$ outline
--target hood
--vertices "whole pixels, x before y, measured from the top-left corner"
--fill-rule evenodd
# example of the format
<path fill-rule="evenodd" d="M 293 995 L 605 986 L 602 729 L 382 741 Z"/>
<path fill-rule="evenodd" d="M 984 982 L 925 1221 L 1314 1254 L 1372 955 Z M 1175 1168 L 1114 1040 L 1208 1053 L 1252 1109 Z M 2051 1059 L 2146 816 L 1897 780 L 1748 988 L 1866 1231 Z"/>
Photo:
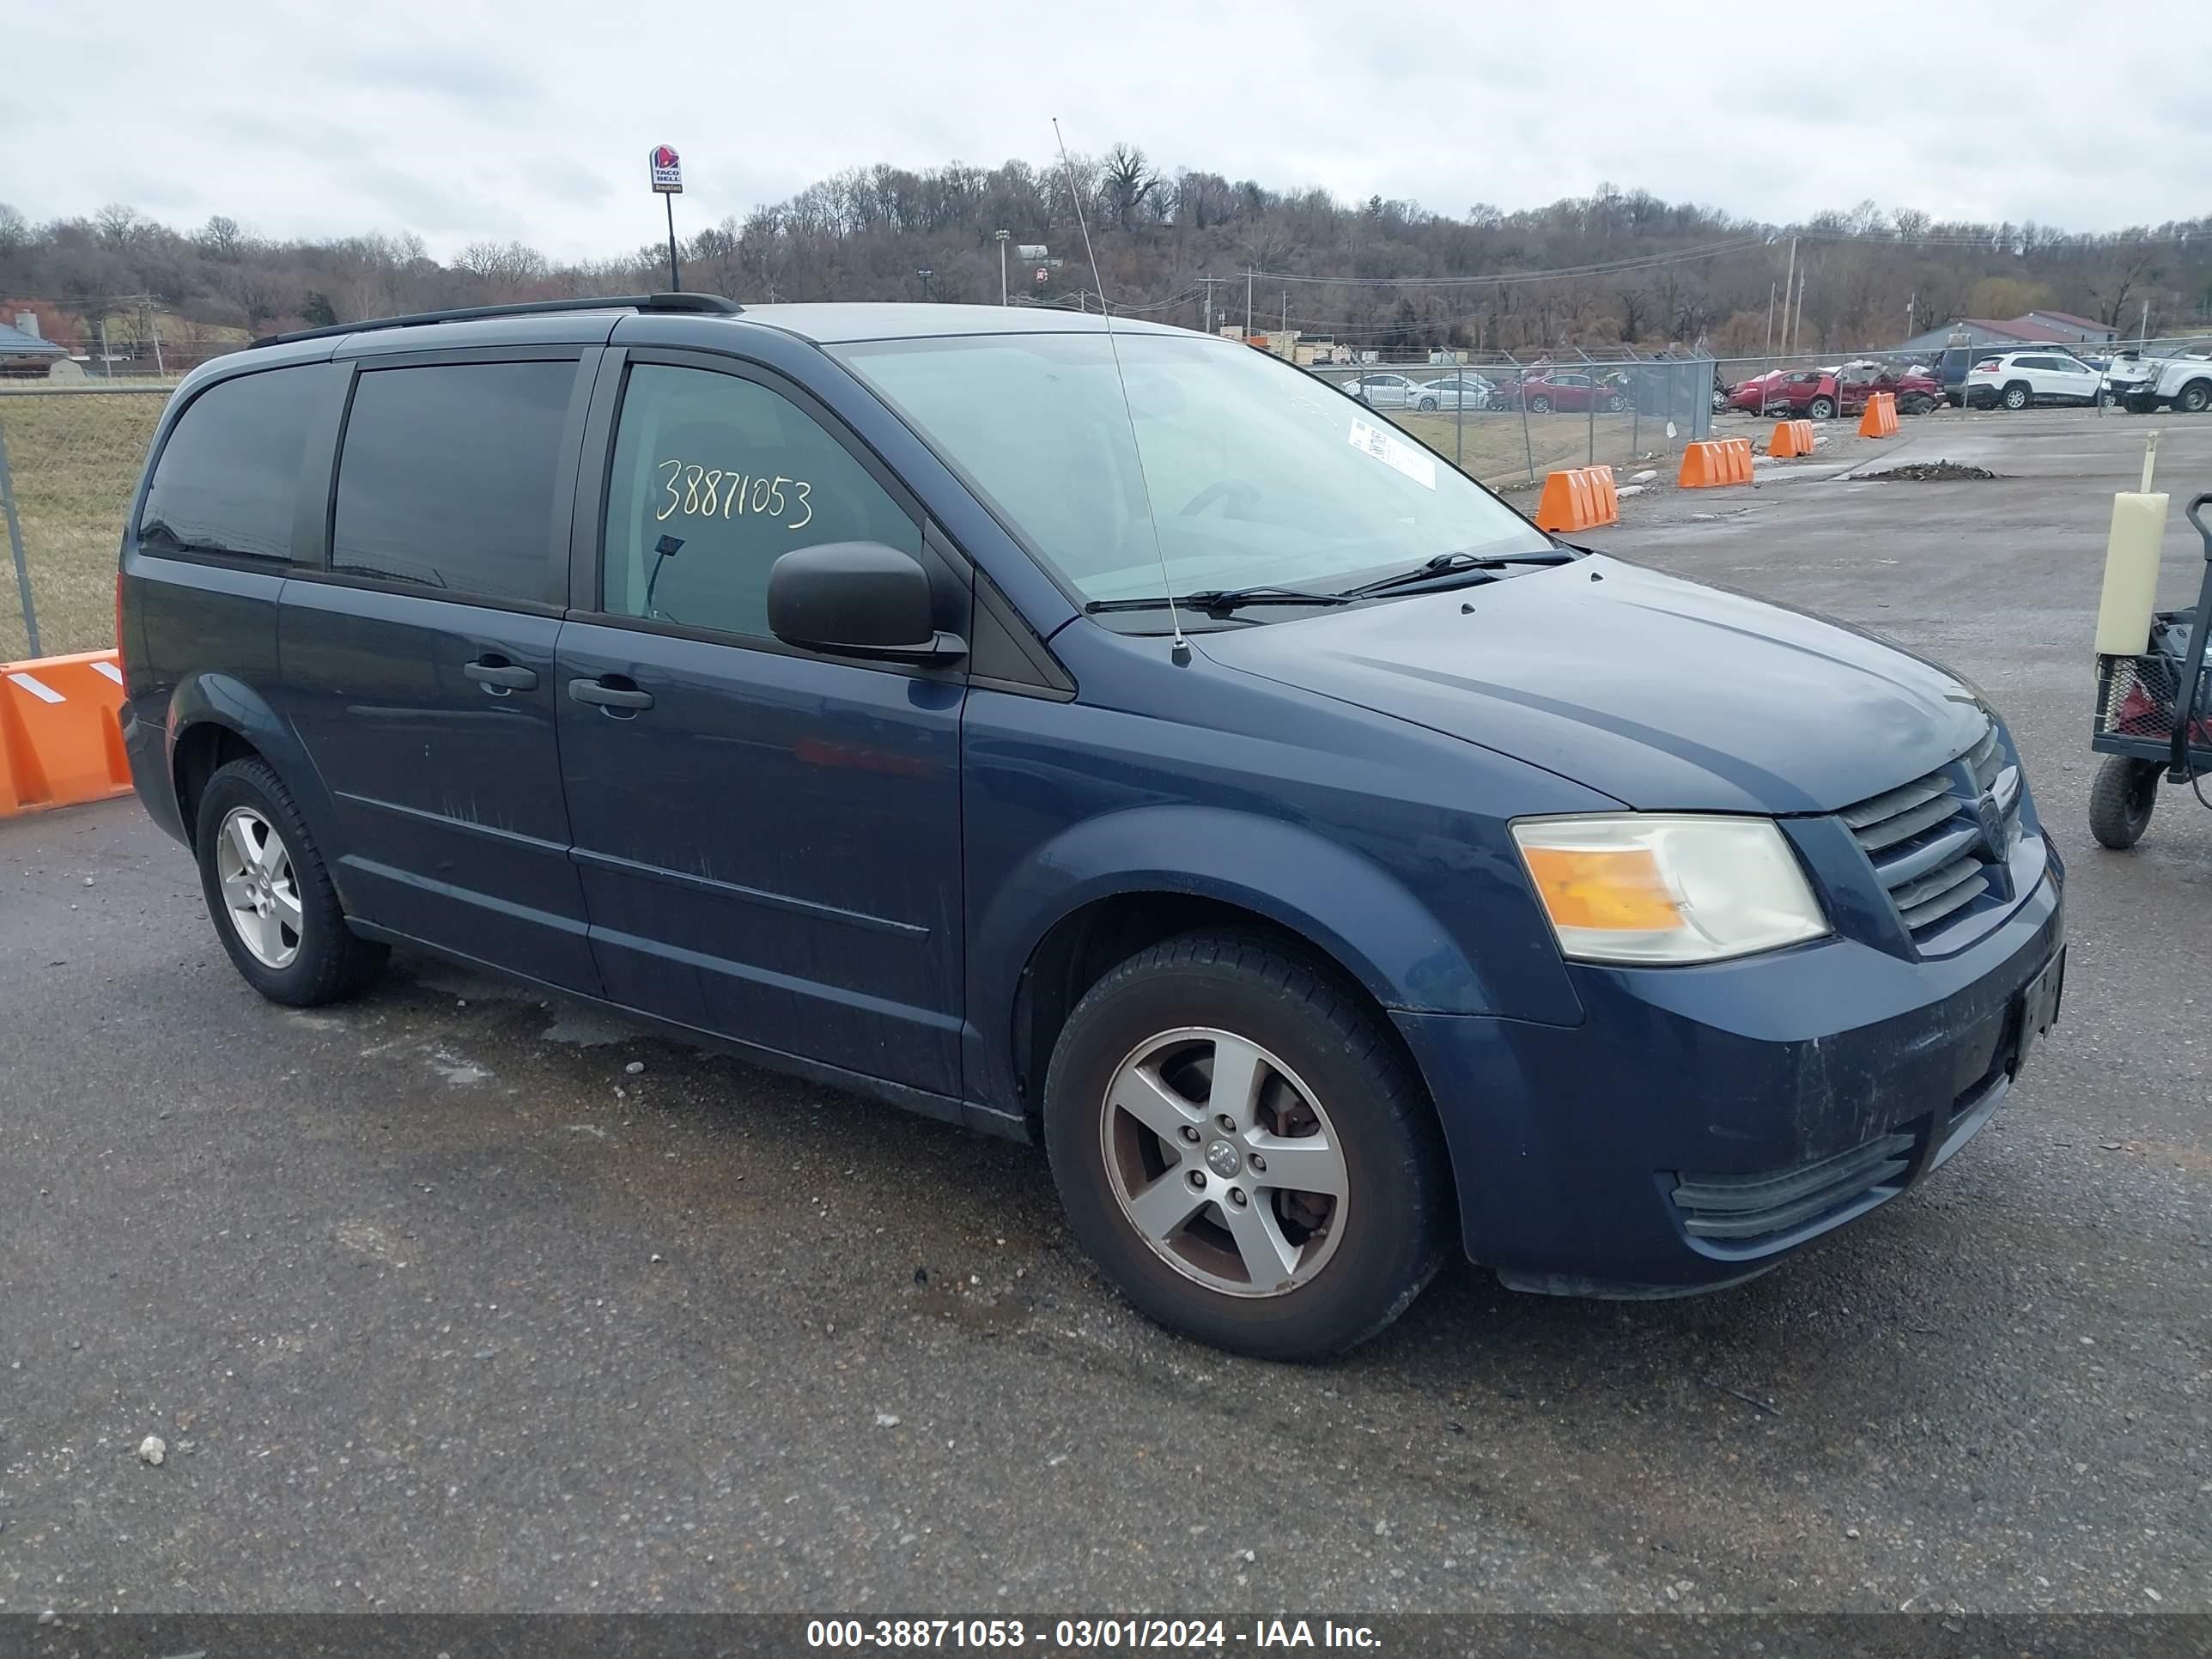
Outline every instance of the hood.
<path fill-rule="evenodd" d="M 1642 809 L 1808 813 L 1837 810 L 1921 775 L 1960 755 L 1983 736 L 1989 718 L 1974 693 L 1951 675 L 1864 634 L 1793 611 L 1595 556 L 1499 581 L 1280 623 L 1205 634 L 1195 643 L 1219 664 L 1415 723 L 1532 763 Z"/>

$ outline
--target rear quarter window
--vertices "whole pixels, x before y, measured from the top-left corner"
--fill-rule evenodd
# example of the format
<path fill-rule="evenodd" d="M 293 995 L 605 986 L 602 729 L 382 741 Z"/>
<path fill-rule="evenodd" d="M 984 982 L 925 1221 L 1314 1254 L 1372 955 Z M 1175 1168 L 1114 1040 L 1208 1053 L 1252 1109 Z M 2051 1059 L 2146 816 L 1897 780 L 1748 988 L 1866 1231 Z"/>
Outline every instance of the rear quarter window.
<path fill-rule="evenodd" d="M 280 561 L 290 558 L 305 449 L 311 419 L 325 394 L 333 394 L 344 371 L 325 363 L 276 368 L 222 380 L 198 394 L 179 417 L 162 447 L 137 531 L 144 550 L 154 553 L 212 553 Z"/>

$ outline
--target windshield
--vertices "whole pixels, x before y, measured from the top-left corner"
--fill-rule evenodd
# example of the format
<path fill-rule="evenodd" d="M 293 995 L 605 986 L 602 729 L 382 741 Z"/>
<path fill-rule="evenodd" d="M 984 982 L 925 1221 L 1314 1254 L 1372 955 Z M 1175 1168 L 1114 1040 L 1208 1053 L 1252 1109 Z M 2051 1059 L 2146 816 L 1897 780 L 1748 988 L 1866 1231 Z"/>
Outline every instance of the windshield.
<path fill-rule="evenodd" d="M 1087 602 L 1159 594 L 1164 556 L 1172 592 L 1272 586 L 1331 592 L 1454 551 L 1481 557 L 1547 550 L 1548 539 L 1449 464 L 1337 390 L 1243 344 L 1139 332 L 1117 336 L 1131 412 L 1126 414 L 1108 337 L 1100 334 L 995 335 L 852 343 L 837 355 L 887 398 Z"/>

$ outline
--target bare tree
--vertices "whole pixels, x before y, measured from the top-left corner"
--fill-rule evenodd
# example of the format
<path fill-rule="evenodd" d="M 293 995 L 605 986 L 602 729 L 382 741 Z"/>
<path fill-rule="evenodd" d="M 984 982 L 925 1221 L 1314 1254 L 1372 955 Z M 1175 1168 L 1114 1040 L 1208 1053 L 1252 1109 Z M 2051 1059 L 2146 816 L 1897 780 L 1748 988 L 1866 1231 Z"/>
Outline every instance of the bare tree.
<path fill-rule="evenodd" d="M 1652 319 L 1652 297 L 1646 290 L 1634 287 L 1621 289 L 1618 294 L 1621 313 L 1620 338 L 1625 342 L 1633 343 L 1641 337 L 1646 325 Z"/>
<path fill-rule="evenodd" d="M 119 249 L 130 247 L 151 227 L 137 209 L 123 203 L 111 203 L 100 208 L 94 216 L 94 222 L 101 236 L 112 246 Z"/>
<path fill-rule="evenodd" d="M 2163 275 L 2150 248 L 2139 245 L 2115 255 L 2114 265 L 2105 276 L 2092 282 L 2090 289 L 2094 301 L 2099 306 L 2100 319 L 2109 327 L 2118 329 L 2130 295 L 2144 284 L 2156 284 Z"/>
<path fill-rule="evenodd" d="M 209 217 L 194 239 L 204 256 L 219 263 L 235 264 L 247 246 L 245 234 L 235 219 L 219 214 Z"/>
<path fill-rule="evenodd" d="M 258 334 L 267 322 L 286 313 L 291 306 L 289 292 L 275 272 L 245 264 L 234 272 L 230 283 L 230 294 L 250 332 Z"/>
<path fill-rule="evenodd" d="M 24 215 L 10 204 L 0 202 L 0 258 L 10 258 L 21 253 L 30 245 L 31 236 Z"/>
<path fill-rule="evenodd" d="M 472 243 L 464 249 L 455 262 L 457 268 L 476 277 L 487 291 L 501 301 L 524 298 L 523 289 L 545 280 L 550 269 L 543 253 L 515 240 L 501 244 L 486 240 Z"/>
<path fill-rule="evenodd" d="M 1134 231 L 1139 212 L 1147 199 L 1161 188 L 1163 180 L 1141 149 L 1117 143 L 1109 152 L 1102 168 L 1101 186 L 1109 204 L 1124 231 Z"/>

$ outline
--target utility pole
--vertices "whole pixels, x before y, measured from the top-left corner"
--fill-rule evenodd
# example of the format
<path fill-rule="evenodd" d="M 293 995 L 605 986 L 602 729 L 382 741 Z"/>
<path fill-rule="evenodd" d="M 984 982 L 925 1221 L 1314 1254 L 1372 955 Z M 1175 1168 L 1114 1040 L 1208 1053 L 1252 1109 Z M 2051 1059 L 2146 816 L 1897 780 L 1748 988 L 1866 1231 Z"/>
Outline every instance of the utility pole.
<path fill-rule="evenodd" d="M 1280 329 L 1287 333 L 1287 289 L 1282 294 Z"/>
<path fill-rule="evenodd" d="M 1770 280 L 1770 305 L 1766 327 L 1765 355 L 1771 359 L 1773 350 L 1775 312 L 1777 289 L 1775 283 Z"/>
<path fill-rule="evenodd" d="M 1003 228 L 996 231 L 995 234 L 1000 258 L 1001 283 L 1001 306 L 1006 307 L 1009 304 L 1007 281 L 1007 252 L 1010 232 Z"/>
<path fill-rule="evenodd" d="M 1249 343 L 1254 332 L 1253 321 L 1253 289 L 1254 272 L 1252 268 L 1248 263 L 1247 276 L 1247 312 L 1244 332 L 1245 340 Z"/>
<path fill-rule="evenodd" d="M 1797 240 L 1794 235 L 1791 240 L 1787 265 L 1782 288 L 1782 295 L 1784 302 L 1782 337 L 1784 347 L 1784 354 L 1788 355 L 1790 312 L 1789 307 L 1790 297 L 1795 279 L 1797 243 Z"/>
<path fill-rule="evenodd" d="M 1202 278 L 1204 291 L 1203 331 L 1210 336 L 1213 331 L 1212 299 L 1213 279 L 1209 276 Z"/>
<path fill-rule="evenodd" d="M 2147 345 L 2148 330 L 2148 317 L 2149 301 L 2146 298 L 2142 303 L 2139 329 L 2139 351 Z"/>
<path fill-rule="evenodd" d="M 1917 289 L 1909 295 L 1907 311 L 1907 336 L 1909 340 L 1914 333 L 1914 320 L 1917 306 Z"/>

